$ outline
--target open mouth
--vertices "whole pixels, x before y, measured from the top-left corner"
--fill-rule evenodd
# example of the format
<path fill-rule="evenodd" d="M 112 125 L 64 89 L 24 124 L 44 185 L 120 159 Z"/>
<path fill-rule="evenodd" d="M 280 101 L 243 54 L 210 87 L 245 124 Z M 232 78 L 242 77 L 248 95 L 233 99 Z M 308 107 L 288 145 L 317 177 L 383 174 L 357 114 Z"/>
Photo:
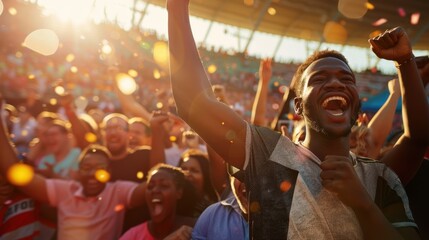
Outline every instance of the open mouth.
<path fill-rule="evenodd" d="M 328 113 L 334 116 L 342 116 L 347 106 L 347 101 L 344 97 L 338 96 L 332 96 L 327 98 L 323 101 L 322 106 Z"/>
<path fill-rule="evenodd" d="M 162 213 L 163 209 L 162 201 L 159 199 L 157 198 L 153 198 L 155 199 L 152 199 L 153 208 L 153 212 L 155 216 L 160 215 Z"/>

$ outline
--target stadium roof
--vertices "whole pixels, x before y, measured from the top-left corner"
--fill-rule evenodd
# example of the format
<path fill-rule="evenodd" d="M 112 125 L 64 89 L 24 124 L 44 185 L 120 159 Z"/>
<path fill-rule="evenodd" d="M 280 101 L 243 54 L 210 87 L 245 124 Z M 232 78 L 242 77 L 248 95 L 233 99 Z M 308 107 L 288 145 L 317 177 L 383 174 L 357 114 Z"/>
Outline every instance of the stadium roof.
<path fill-rule="evenodd" d="M 302 0 L 298 1 L 286 0 L 190 0 L 190 13 L 194 16 L 243 28 L 290 37 L 320 42 L 338 43 L 352 46 L 369 47 L 367 40 L 371 33 L 398 26 L 404 27 L 412 41 L 414 49 L 423 50 L 429 50 L 429 2 L 425 0 L 370 0 L 368 5 L 365 0 Z M 363 17 L 357 19 L 347 18 L 338 10 L 340 1 L 346 9 L 359 11 L 360 7 L 353 5 L 356 1 L 370 8 Z M 413 26 L 410 22 L 412 13 L 420 13 L 419 22 Z M 152 4 L 165 7 L 165 0 L 147 0 Z M 387 19 L 385 23 L 379 26 L 373 26 L 375 22 L 382 18 Z M 270 15 L 267 10 L 271 7 L 276 10 L 276 15 Z M 324 28 L 329 25 L 331 34 L 324 33 Z M 247 2 L 254 2 L 253 6 L 246 5 Z M 326 24 L 331 21 L 339 24 Z"/>

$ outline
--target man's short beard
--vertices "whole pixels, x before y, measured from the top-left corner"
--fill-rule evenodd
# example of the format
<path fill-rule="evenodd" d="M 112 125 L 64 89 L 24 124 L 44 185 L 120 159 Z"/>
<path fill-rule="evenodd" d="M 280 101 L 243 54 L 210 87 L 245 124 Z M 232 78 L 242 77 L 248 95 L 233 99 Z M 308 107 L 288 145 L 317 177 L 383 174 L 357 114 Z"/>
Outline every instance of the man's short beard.
<path fill-rule="evenodd" d="M 305 111 L 305 109 L 312 111 L 313 111 L 312 106 L 307 102 L 305 103 L 304 104 L 304 108 L 303 115 L 309 127 L 316 132 L 321 133 L 327 137 L 333 139 L 333 138 L 342 137 L 348 137 L 351 132 L 351 130 L 357 119 L 361 104 L 359 101 L 359 105 L 356 109 L 356 112 L 355 112 L 350 120 L 350 127 L 344 131 L 339 134 L 335 134 L 329 131 L 328 131 L 320 125 L 318 121 L 312 118 L 310 114 L 308 114 L 309 111 Z"/>
<path fill-rule="evenodd" d="M 119 148 L 113 149 L 108 148 L 108 149 L 110 152 L 112 156 L 116 156 L 120 155 L 125 152 L 127 151 L 127 149 L 126 145 L 123 145 L 123 146 Z"/>

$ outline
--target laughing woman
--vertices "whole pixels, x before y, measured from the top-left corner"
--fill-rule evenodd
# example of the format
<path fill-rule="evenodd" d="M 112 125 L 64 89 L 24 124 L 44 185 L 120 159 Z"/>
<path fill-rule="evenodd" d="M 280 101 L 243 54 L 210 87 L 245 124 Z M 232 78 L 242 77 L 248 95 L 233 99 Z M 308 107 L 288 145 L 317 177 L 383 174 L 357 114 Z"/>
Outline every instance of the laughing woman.
<path fill-rule="evenodd" d="M 150 170 L 147 182 L 147 188 L 145 193 L 147 206 L 148 206 L 151 218 L 150 220 L 130 229 L 119 239 L 124 240 L 139 240 L 168 239 L 174 236 L 180 235 L 185 237 L 185 239 L 190 239 L 192 228 L 196 220 L 191 217 L 195 201 L 195 195 L 193 187 L 186 179 L 183 171 L 179 168 L 164 164 L 158 164 Z"/>

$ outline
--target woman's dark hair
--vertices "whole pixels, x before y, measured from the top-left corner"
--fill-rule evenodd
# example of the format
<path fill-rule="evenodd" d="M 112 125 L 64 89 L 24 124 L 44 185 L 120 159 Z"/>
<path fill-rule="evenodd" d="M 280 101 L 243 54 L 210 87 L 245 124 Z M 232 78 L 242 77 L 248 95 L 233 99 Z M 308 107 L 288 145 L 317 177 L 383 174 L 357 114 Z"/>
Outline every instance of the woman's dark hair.
<path fill-rule="evenodd" d="M 82 151 L 79 156 L 79 164 L 85 156 L 89 154 L 97 154 L 102 155 L 108 159 L 112 158 L 111 157 L 111 154 L 107 148 L 101 145 L 97 144 L 90 144 L 84 149 Z"/>
<path fill-rule="evenodd" d="M 147 182 L 149 182 L 153 174 L 159 171 L 164 171 L 171 175 L 178 189 L 182 189 L 183 193 L 181 198 L 177 201 L 176 214 L 182 216 L 193 217 L 193 214 L 196 203 L 196 195 L 195 190 L 192 184 L 186 179 L 184 171 L 182 169 L 166 164 L 160 163 L 151 168 L 148 175 Z"/>
<path fill-rule="evenodd" d="M 215 202 L 219 201 L 219 196 L 215 189 L 211 178 L 209 160 L 207 156 L 203 153 L 201 151 L 195 150 L 188 150 L 183 153 L 179 161 L 178 165 L 180 168 L 184 161 L 190 158 L 196 159 L 201 168 L 203 176 L 204 183 L 203 184 L 203 189 L 204 193 L 211 201 Z"/>

